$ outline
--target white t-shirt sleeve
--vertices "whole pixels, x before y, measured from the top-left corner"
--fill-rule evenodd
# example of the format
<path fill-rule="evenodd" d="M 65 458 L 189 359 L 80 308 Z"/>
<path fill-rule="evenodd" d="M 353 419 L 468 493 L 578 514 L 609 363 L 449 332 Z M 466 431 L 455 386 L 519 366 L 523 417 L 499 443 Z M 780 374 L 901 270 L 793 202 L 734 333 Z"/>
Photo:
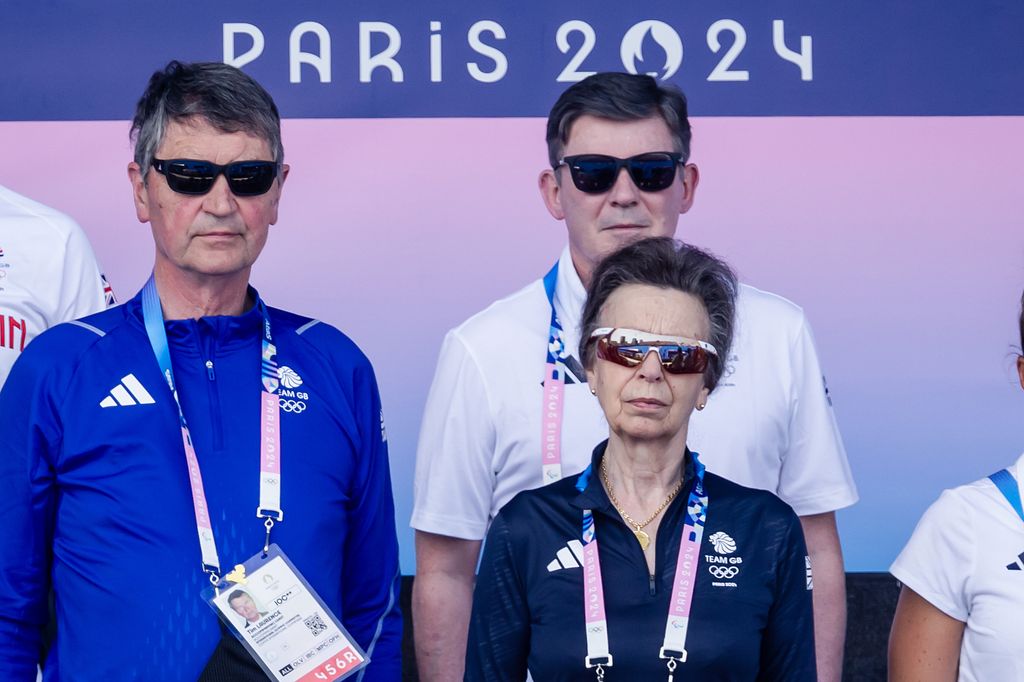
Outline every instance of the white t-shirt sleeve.
<path fill-rule="evenodd" d="M 53 312 L 55 318 L 50 321 L 50 326 L 82 317 L 104 310 L 107 306 L 104 280 L 90 244 L 81 228 L 71 218 L 64 218 L 65 224 L 66 240 L 64 246 L 63 266 L 61 272 L 55 274 L 60 282 L 56 308 Z"/>
<path fill-rule="evenodd" d="M 810 329 L 806 319 L 801 316 L 801 324 L 790 349 L 792 374 L 788 447 L 785 452 L 779 479 L 778 495 L 793 507 L 797 514 L 803 516 L 834 511 L 853 504 L 859 498 L 827 391 Z"/>
<path fill-rule="evenodd" d="M 941 611 L 960 621 L 967 622 L 970 602 L 969 581 L 974 571 L 975 553 L 972 509 L 955 490 L 947 490 L 933 503 L 920 520 L 910 540 L 890 568 L 892 575 Z"/>
<path fill-rule="evenodd" d="M 496 439 L 492 403 L 477 363 L 456 330 L 452 330 L 445 338 L 424 412 L 417 452 L 414 486 L 414 505 L 411 526 L 417 530 L 470 540 L 483 540 L 488 526 L 494 488 L 493 457 Z"/>

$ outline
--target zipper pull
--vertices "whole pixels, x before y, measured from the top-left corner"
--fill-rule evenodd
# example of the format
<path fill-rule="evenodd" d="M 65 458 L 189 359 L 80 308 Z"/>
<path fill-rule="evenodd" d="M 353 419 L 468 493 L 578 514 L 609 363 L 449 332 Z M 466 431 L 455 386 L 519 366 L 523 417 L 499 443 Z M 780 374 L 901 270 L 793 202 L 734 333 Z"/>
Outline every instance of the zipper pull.
<path fill-rule="evenodd" d="M 205 364 L 207 370 L 208 378 L 211 382 L 215 380 L 214 366 L 212 360 L 207 360 Z"/>

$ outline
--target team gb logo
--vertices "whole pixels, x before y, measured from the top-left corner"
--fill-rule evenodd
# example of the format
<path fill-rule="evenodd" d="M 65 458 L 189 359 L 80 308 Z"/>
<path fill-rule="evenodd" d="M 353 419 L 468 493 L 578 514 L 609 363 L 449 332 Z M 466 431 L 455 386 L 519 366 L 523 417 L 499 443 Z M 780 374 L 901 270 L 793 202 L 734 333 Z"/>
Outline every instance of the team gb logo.
<path fill-rule="evenodd" d="M 733 554 L 736 550 L 736 543 L 729 535 L 724 532 L 720 531 L 710 535 L 709 540 L 718 554 Z"/>
<path fill-rule="evenodd" d="M 302 385 L 303 381 L 297 373 L 288 366 L 281 366 L 278 371 L 280 381 L 283 386 L 290 389 L 296 388 Z"/>

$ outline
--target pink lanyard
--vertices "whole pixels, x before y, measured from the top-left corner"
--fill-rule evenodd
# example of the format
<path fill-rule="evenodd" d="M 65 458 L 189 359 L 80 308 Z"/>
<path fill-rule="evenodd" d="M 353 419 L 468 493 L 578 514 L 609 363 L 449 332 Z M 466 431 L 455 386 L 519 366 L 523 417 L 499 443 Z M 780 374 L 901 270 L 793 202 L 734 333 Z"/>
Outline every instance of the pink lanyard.
<path fill-rule="evenodd" d="M 198 460 L 175 386 L 161 305 L 155 282 L 151 275 L 142 292 L 143 316 L 146 329 L 152 348 L 178 409 L 182 438 L 188 471 L 204 572 L 209 574 L 211 583 L 216 586 L 220 580 L 220 565 Z M 273 523 L 283 521 L 283 512 L 280 507 L 280 406 L 277 392 L 279 385 L 275 347 L 272 341 L 269 314 L 263 301 L 258 301 L 263 323 L 261 374 L 263 387 L 260 411 L 261 423 L 259 505 L 256 512 L 257 517 L 265 519 L 266 535 L 264 553 L 268 551 Z"/>
<path fill-rule="evenodd" d="M 703 484 L 705 468 L 699 461 L 697 453 L 692 452 L 696 479 L 687 501 L 686 521 L 682 532 L 673 583 L 673 587 L 662 647 L 659 651 L 659 657 L 667 660 L 668 682 L 672 682 L 677 663 L 685 663 L 688 654 L 685 647 L 702 540 L 709 502 Z M 595 525 L 592 510 L 586 508 L 583 512 L 582 530 L 585 622 L 587 645 L 587 654 L 584 661 L 587 668 L 595 668 L 596 677 L 600 682 L 604 677 L 604 666 L 613 667 L 613 658 L 609 648 L 606 616 Z M 587 487 L 592 471 L 592 465 L 579 476 L 575 486 L 582 493 Z"/>

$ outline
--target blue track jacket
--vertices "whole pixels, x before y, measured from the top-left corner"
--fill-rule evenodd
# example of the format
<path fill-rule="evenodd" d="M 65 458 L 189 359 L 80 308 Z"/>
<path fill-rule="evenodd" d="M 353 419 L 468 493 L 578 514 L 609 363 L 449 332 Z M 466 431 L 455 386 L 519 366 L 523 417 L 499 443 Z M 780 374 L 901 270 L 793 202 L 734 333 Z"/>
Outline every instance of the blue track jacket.
<path fill-rule="evenodd" d="M 0 459 L 0 680 L 34 682 L 51 586 L 55 597 L 56 633 L 44 664 L 44 680 L 195 680 L 221 637 L 217 617 L 200 596 L 205 585 L 177 409 L 153 354 L 143 324 L 140 295 L 124 305 L 44 332 L 23 352 L 0 395 L 0 429 L 5 443 Z M 398 607 L 399 569 L 387 451 L 380 400 L 371 364 L 350 339 L 327 325 L 271 307 L 269 314 L 282 375 L 281 448 L 283 522 L 274 527 L 273 538 L 373 660 L 359 680 L 399 680 L 401 619 Z M 256 306 L 241 316 L 168 321 L 166 327 L 177 388 L 199 460 L 223 571 L 261 550 L 266 530 L 256 515 L 259 480 L 261 317 Z"/>

